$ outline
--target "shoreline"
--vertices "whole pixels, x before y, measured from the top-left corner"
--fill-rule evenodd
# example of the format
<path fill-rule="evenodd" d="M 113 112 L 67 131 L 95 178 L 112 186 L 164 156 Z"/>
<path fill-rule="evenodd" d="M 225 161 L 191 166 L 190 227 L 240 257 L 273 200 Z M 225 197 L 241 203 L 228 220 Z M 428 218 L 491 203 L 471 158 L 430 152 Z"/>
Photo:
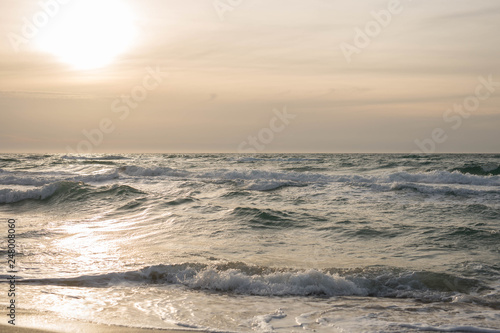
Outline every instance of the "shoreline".
<path fill-rule="evenodd" d="M 208 332 L 204 330 L 176 328 L 137 328 L 126 326 L 108 324 L 101 324 L 82 321 L 75 319 L 68 319 L 56 316 L 52 314 L 49 315 L 32 311 L 21 310 L 17 312 L 16 325 L 14 326 L 4 322 L 0 323 L 0 332 L 19 333 L 64 333 L 68 332 L 81 333 L 144 333 L 154 333 L 158 332 L 171 333 L 202 332 Z"/>
<path fill-rule="evenodd" d="M 207 331 L 195 330 L 170 329 L 168 328 L 163 329 L 155 328 L 136 328 L 123 326 L 99 324 L 80 322 L 75 322 L 69 327 L 62 324 L 58 327 L 44 328 L 36 328 L 16 325 L 14 326 L 2 323 L 0 325 L 0 332 L 19 333 L 67 333 L 69 328 L 71 332 L 80 333 L 121 333 L 119 332 L 128 333 L 154 333 L 158 332 L 175 333 L 198 332 L 205 332 Z"/>
<path fill-rule="evenodd" d="M 121 333 L 119 332 L 128 333 L 154 333 L 158 332 L 175 333 L 198 332 L 204 332 L 206 331 L 190 330 L 169 329 L 147 328 L 136 328 L 121 326 L 86 323 L 75 323 L 71 328 L 71 332 L 92 333 Z M 14 326 L 2 323 L 0 326 L 0 332 L 19 333 L 53 333 L 68 332 L 68 326 L 61 327 L 57 329 L 52 328 L 50 329 L 26 327 L 16 325 Z"/>

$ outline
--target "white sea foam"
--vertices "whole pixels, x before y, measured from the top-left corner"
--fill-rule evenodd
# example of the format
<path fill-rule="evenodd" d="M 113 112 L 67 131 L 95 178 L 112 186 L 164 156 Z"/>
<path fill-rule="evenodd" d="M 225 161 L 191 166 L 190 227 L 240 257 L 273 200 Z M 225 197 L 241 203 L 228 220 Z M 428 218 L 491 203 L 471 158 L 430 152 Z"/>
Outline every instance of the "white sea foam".
<path fill-rule="evenodd" d="M 323 159 L 317 158 L 262 158 L 246 157 L 243 157 L 236 160 L 239 163 L 246 163 L 262 161 L 281 162 L 319 162 L 323 161 Z"/>
<path fill-rule="evenodd" d="M 457 171 L 452 172 L 444 171 L 430 171 L 432 172 L 418 173 L 401 172 L 390 174 L 381 178 L 391 182 L 395 182 L 400 181 L 417 183 L 438 184 L 461 184 L 466 185 L 489 186 L 500 186 L 500 177 L 496 176 L 481 176 L 461 173 Z"/>
<path fill-rule="evenodd" d="M 60 159 L 71 160 L 125 160 L 129 159 L 129 158 L 122 156 L 116 155 L 103 155 L 105 156 L 99 155 L 88 155 L 84 156 L 78 155 L 65 155 L 60 157 L 62 158 Z"/>
<path fill-rule="evenodd" d="M 446 332 L 462 332 L 485 333 L 500 333 L 500 330 L 496 329 L 483 328 L 474 326 L 447 325 L 437 326 L 431 326 L 420 324 L 401 324 L 400 327 L 405 328 L 414 329 L 422 331 Z"/>
<path fill-rule="evenodd" d="M 118 180 L 134 182 L 138 179 L 154 178 L 159 182 L 164 178 L 177 179 L 188 179 L 215 182 L 226 181 L 233 181 L 244 189 L 254 191 L 267 191 L 287 187 L 300 187 L 314 184 L 345 183 L 351 185 L 367 186 L 377 191 L 394 191 L 407 189 L 431 195 L 450 195 L 468 196 L 489 193 L 498 193 L 500 185 L 500 176 L 482 176 L 443 171 L 424 172 L 416 173 L 400 172 L 375 175 L 335 175 L 323 173 L 303 172 L 293 172 L 247 169 L 213 169 L 206 171 L 192 171 L 159 166 L 153 167 L 133 166 L 95 170 L 86 168 L 75 170 L 70 169 L 41 172 L 25 172 L 1 170 L 0 175 L 0 185 L 44 186 L 60 181 L 82 182 L 91 184 L 102 183 Z"/>
<path fill-rule="evenodd" d="M 423 271 L 402 273 L 383 271 L 377 273 L 371 272 L 342 275 L 314 269 L 286 271 L 274 270 L 255 266 L 247 266 L 241 263 L 233 263 L 226 267 L 190 263 L 173 265 L 159 265 L 147 267 L 141 270 L 121 273 L 112 273 L 96 276 L 81 276 L 76 278 L 64 279 L 34 280 L 25 282 L 43 282 L 44 284 L 92 286 L 108 286 L 125 283 L 157 283 L 181 285 L 197 290 L 205 290 L 235 293 L 245 295 L 270 296 L 301 296 L 318 295 L 331 297 L 336 296 L 365 296 L 419 298 L 435 301 L 449 300 L 451 296 L 459 292 L 468 292 L 480 289 L 482 285 L 477 281 L 444 274 Z M 475 300 L 463 300 L 463 302 L 472 302 Z"/>
<path fill-rule="evenodd" d="M 6 171 L 0 174 L 0 185 L 13 185 L 36 186 L 42 186 L 61 181 L 66 181 L 90 183 L 97 183 L 110 181 L 118 178 L 119 174 L 117 170 L 111 169 L 106 171 L 90 174 L 78 174 L 61 171 L 47 172 L 16 172 Z"/>
<path fill-rule="evenodd" d="M 298 272 L 278 272 L 261 275 L 248 275 L 239 270 L 233 269 L 222 271 L 209 267 L 199 270 L 189 267 L 182 269 L 174 268 L 167 270 L 166 280 L 171 283 L 182 284 L 197 289 L 204 289 L 238 293 L 252 295 L 309 295 L 313 294 L 330 296 L 351 295 L 366 295 L 367 291 L 357 286 L 352 282 L 345 279 L 340 276 L 313 270 Z M 165 273 L 162 267 L 149 267 L 142 272 L 149 277 L 161 275 Z"/>
<path fill-rule="evenodd" d="M 274 332 L 274 328 L 270 323 L 272 320 L 277 319 L 282 319 L 286 317 L 287 316 L 283 310 L 279 309 L 274 312 L 275 313 L 265 315 L 255 316 L 252 321 L 251 326 L 258 330 L 261 332 L 265 333 Z"/>
<path fill-rule="evenodd" d="M 314 173 L 296 172 L 286 172 L 250 169 L 215 169 L 203 172 L 194 172 L 166 167 L 152 167 L 154 168 L 132 166 L 128 166 L 121 169 L 122 172 L 131 176 L 142 177 L 156 177 L 160 176 L 200 178 L 211 179 L 242 180 L 275 180 L 307 183 L 326 182 L 377 183 L 392 183 L 399 182 L 433 184 L 452 184 L 486 186 L 500 186 L 500 176 L 480 176 L 467 174 L 463 174 L 459 172 L 438 171 L 414 173 L 402 172 L 390 173 L 379 175 L 334 175 Z"/>
<path fill-rule="evenodd" d="M 150 168 L 146 167 L 131 166 L 127 166 L 119 169 L 120 172 L 126 175 L 138 177 L 156 177 L 161 176 L 180 177 L 184 177 L 194 175 L 187 171 L 174 169 L 167 167 L 154 167 Z"/>

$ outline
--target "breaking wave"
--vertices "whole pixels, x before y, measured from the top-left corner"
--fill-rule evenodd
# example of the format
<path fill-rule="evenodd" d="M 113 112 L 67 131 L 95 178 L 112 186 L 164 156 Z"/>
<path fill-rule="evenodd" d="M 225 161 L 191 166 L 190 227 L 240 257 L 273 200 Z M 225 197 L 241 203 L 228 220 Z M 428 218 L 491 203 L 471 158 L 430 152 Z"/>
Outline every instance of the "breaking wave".
<path fill-rule="evenodd" d="M 74 182 L 62 181 L 38 187 L 25 189 L 0 189 L 0 204 L 7 204 L 19 202 L 26 200 L 47 200 L 55 197 L 61 201 L 81 201 L 93 195 L 111 194 L 114 195 L 121 196 L 129 194 L 138 194 L 144 193 L 132 187 L 124 185 L 114 185 L 99 187 L 93 187 L 80 182 Z"/>
<path fill-rule="evenodd" d="M 491 290 L 477 280 L 448 274 L 425 271 L 404 271 L 394 268 L 341 270 L 337 269 L 317 270 L 319 269 L 301 270 L 285 269 L 256 266 L 249 266 L 243 263 L 233 262 L 211 265 L 191 263 L 151 266 L 135 271 L 86 276 L 81 276 L 73 278 L 20 280 L 21 283 L 87 287 L 106 287 L 122 284 L 166 284 L 181 285 L 191 289 L 261 296 L 350 296 L 420 298 L 446 300 L 451 301 L 453 296 L 460 294 L 475 294 Z M 495 295 L 488 306 L 500 307 L 500 298 Z"/>
<path fill-rule="evenodd" d="M 500 165 L 482 165 L 470 164 L 472 165 L 468 165 L 458 168 L 452 169 L 452 172 L 456 171 L 465 174 L 478 175 L 483 176 L 500 175 Z"/>

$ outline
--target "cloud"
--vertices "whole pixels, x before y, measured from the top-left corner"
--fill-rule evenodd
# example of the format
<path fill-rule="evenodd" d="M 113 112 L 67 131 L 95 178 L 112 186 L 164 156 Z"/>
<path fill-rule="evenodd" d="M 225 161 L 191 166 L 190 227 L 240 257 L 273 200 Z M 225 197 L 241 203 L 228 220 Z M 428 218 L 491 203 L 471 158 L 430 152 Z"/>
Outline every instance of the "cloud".
<path fill-rule="evenodd" d="M 500 81 L 500 44 L 495 43 L 500 26 L 498 0 L 441 0 L 405 2 L 405 9 L 348 65 L 339 47 L 340 43 L 354 40 L 355 28 L 362 28 L 373 18 L 370 13 L 386 9 L 390 0 L 333 1 L 329 0 L 262 0 L 246 1 L 227 15 L 227 20 L 221 23 L 211 3 L 168 0 L 153 0 L 146 6 L 138 0 L 134 0 L 140 20 L 141 34 L 136 46 L 109 67 L 90 72 L 76 71 L 62 64 L 53 56 L 34 51 L 15 54 L 6 42 L 0 44 L 0 115 L 3 134 L 20 135 L 8 140 L 24 142 L 25 149 L 35 146 L 26 137 L 40 138 L 39 148 L 63 149 L 65 140 L 81 140 L 83 129 L 91 130 L 104 117 L 117 118 L 111 107 L 114 98 L 131 94 L 131 89 L 142 80 L 145 68 L 158 66 L 169 71 L 168 82 L 149 96 L 127 121 L 123 121 L 102 150 L 129 149 L 137 150 L 187 150 L 192 151 L 233 149 L 242 140 L 241 133 L 252 133 L 268 121 L 270 110 L 286 105 L 300 116 L 284 137 L 279 148 L 283 150 L 328 150 L 334 141 L 335 150 L 370 149 L 381 151 L 412 149 L 414 139 L 431 131 L 440 122 L 444 111 L 473 92 L 478 76 L 492 75 Z M 486 121 L 474 128 L 472 120 L 470 131 L 455 132 L 480 150 Z M 8 31 L 24 14 L 12 10 L 0 13 L 0 31 Z M 475 116 L 499 114 L 500 96 L 498 91 Z M 451 140 L 447 149 L 456 151 L 462 148 Z M 11 7 L 27 6 L 13 0 Z M 498 119 L 493 117 L 490 125 L 498 124 Z M 496 138 L 493 129 L 488 128 L 491 137 Z"/>
<path fill-rule="evenodd" d="M 442 22 L 445 20 L 452 20 L 475 19 L 480 19 L 486 16 L 491 16 L 497 19 L 500 11 L 500 6 L 492 6 L 494 7 L 481 8 L 474 10 L 462 10 L 458 12 L 447 14 L 438 15 L 430 18 L 430 20 Z"/>
<path fill-rule="evenodd" d="M 81 99 L 95 99 L 95 96 L 83 93 L 68 93 L 64 92 L 42 91 L 0 91 L 0 98 L 30 99 L 62 99 L 66 100 Z"/>

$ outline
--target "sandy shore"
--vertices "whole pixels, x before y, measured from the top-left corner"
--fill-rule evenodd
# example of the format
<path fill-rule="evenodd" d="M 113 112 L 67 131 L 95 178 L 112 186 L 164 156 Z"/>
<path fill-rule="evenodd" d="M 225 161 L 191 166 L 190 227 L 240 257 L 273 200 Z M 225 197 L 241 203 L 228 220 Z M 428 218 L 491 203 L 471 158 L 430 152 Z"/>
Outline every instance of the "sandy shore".
<path fill-rule="evenodd" d="M 1 324 L 0 327 L 0 332 L 19 333 L 38 333 L 49 332 L 47 331 L 39 330 L 37 329 L 23 328 L 15 326 Z"/>
<path fill-rule="evenodd" d="M 69 332 L 76 333 L 151 333 L 157 332 L 170 333 L 203 332 L 198 330 L 166 328 L 162 329 L 134 328 L 122 326 L 97 324 L 74 320 L 55 317 L 45 314 L 22 310 L 17 312 L 16 325 L 10 325 L 5 322 L 0 323 L 0 332 L 19 333 L 65 333 Z"/>
<path fill-rule="evenodd" d="M 56 333 L 62 332 L 66 333 L 68 332 L 111 333 L 151 333 L 156 332 L 179 333 L 194 332 L 192 331 L 182 330 L 178 330 L 141 329 L 131 328 L 119 326 L 111 326 L 92 324 L 82 323 L 69 327 L 65 326 L 58 329 L 52 329 L 48 330 L 31 328 L 14 326 L 10 325 L 0 324 L 0 332 L 19 333 Z"/>

